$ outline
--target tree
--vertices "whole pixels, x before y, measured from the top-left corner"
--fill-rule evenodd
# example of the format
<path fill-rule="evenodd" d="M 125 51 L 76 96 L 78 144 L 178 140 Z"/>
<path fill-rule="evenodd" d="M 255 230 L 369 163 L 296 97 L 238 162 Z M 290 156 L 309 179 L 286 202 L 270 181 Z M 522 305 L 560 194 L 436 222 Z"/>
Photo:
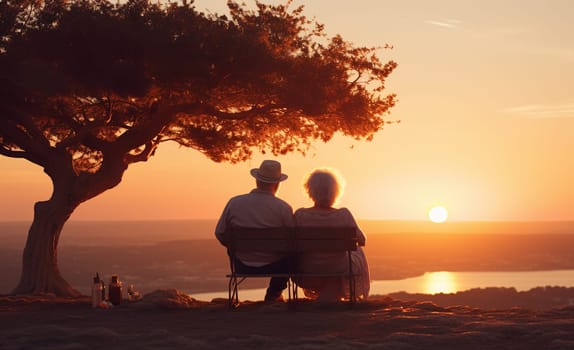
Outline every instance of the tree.
<path fill-rule="evenodd" d="M 47 292 L 65 296 L 79 295 L 60 275 L 56 249 L 63 225 L 80 204 L 118 185 L 129 164 L 148 160 L 162 142 L 172 141 L 197 150 L 214 161 L 244 162 L 254 151 L 269 152 L 275 155 L 296 151 L 303 152 L 316 140 L 329 141 L 336 132 L 367 141 L 386 124 L 384 117 L 395 103 L 395 94 L 382 95 L 385 80 L 396 66 L 396 62 L 381 63 L 375 48 L 356 47 L 339 36 L 327 37 L 321 25 L 303 16 L 303 8 L 289 9 L 289 4 L 274 6 L 257 3 L 253 10 L 229 0 L 230 16 L 200 13 L 189 3 L 164 5 L 146 0 L 133 0 L 123 3 L 105 0 L 8 0 L 0 3 L 0 155 L 23 158 L 42 167 L 52 181 L 53 191 L 50 199 L 35 203 L 34 217 L 24 249 L 21 279 L 13 293 L 20 294 Z"/>

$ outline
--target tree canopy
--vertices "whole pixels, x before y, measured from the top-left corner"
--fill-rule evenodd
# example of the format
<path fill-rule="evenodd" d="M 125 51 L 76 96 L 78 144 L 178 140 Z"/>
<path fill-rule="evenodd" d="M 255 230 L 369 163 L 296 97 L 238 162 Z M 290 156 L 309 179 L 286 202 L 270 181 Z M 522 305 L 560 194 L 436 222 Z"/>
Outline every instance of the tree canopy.
<path fill-rule="evenodd" d="M 24 2 L 16 16 L 11 18 L 3 11 L 1 59 L 3 89 L 1 143 L 5 155 L 22 157 L 46 167 L 39 150 L 64 149 L 71 155 L 77 170 L 95 172 L 101 166 L 106 150 L 115 143 L 119 152 L 146 157 L 159 143 L 169 140 L 197 149 L 215 161 L 240 161 L 250 157 L 253 147 L 270 150 L 275 154 L 304 149 L 313 138 L 327 141 L 338 131 L 357 138 L 369 138 L 384 125 L 383 115 L 395 103 L 394 95 L 380 96 L 386 78 L 397 65 L 393 62 L 381 64 L 374 49 L 354 47 L 338 36 L 330 39 L 325 38 L 322 26 L 311 22 L 302 15 L 302 7 L 289 12 L 285 6 L 258 5 L 257 11 L 249 11 L 230 1 L 231 17 L 199 14 L 190 4 L 161 6 L 140 0 L 118 5 L 105 1 L 49 1 L 39 7 L 33 2 Z"/>
<path fill-rule="evenodd" d="M 129 164 L 147 160 L 162 142 L 172 141 L 199 151 L 214 161 L 238 162 L 248 159 L 254 151 L 270 152 L 275 155 L 296 151 L 304 153 L 313 140 L 329 141 L 336 133 L 368 140 L 386 124 L 385 117 L 396 102 L 395 94 L 384 94 L 385 80 L 397 66 L 394 61 L 381 62 L 376 48 L 357 47 L 338 36 L 328 37 L 321 25 L 303 15 L 303 7 L 291 9 L 289 4 L 273 6 L 256 2 L 253 9 L 228 0 L 230 16 L 197 12 L 192 2 L 162 4 L 145 0 L 132 0 L 122 3 L 105 0 L 7 0 L 0 3 L 0 155 L 25 159 L 42 167 L 54 183 L 54 192 L 49 202 L 53 213 L 64 207 L 56 221 L 55 246 L 62 225 L 79 204 L 118 184 Z M 38 206 L 27 244 L 41 221 Z M 23 256 L 38 254 L 27 248 Z M 19 289 L 47 290 L 39 286 Z"/>

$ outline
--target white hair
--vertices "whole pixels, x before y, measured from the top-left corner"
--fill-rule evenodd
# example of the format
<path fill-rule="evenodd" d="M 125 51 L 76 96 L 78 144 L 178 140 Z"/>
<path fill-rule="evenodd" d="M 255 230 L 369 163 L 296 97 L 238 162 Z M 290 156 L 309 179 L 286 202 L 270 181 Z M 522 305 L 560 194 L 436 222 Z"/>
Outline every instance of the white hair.
<path fill-rule="evenodd" d="M 342 178 L 335 170 L 324 168 L 322 169 L 317 169 L 308 175 L 304 182 L 304 188 L 308 195 L 314 202 L 316 206 L 323 207 L 330 207 L 334 205 L 343 191 L 344 183 Z"/>

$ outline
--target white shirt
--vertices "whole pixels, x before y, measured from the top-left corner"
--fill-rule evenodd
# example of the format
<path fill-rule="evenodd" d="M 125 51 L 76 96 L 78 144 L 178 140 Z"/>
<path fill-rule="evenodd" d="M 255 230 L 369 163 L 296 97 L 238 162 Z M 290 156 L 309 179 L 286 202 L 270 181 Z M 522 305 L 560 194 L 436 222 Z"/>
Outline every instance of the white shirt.
<path fill-rule="evenodd" d="M 227 228 L 232 227 L 264 228 L 285 227 L 294 227 L 293 209 L 290 205 L 270 192 L 258 189 L 254 189 L 250 193 L 237 196 L 230 199 L 224 209 L 215 229 L 215 237 L 224 245 L 224 234 Z M 238 254 L 238 257 L 245 265 L 257 267 L 265 265 L 281 259 L 283 257 L 276 254 L 255 252 Z"/>

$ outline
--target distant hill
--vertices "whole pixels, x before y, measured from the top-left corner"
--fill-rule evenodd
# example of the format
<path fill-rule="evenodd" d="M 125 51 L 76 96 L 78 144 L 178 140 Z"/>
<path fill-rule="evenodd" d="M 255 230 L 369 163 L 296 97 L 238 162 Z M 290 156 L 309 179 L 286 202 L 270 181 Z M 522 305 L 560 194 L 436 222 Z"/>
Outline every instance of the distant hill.
<path fill-rule="evenodd" d="M 409 233 L 447 233 L 468 234 L 475 233 L 486 234 L 574 234 L 574 221 L 449 221 L 439 224 L 428 221 L 401 221 L 359 220 L 359 224 L 363 231 L 368 234 Z"/>
<path fill-rule="evenodd" d="M 90 245 L 147 244 L 177 240 L 214 239 L 216 220 L 176 220 L 122 221 L 71 221 L 66 224 L 63 230 L 60 241 L 60 245 Z M 574 234 L 574 221 L 522 222 L 509 222 L 505 221 L 495 222 L 482 221 L 472 222 L 447 222 L 440 224 L 425 221 L 359 220 L 359 225 L 366 235 L 391 234 L 417 234 L 421 233 L 462 234 Z M 0 241 L 4 247 L 21 247 L 25 241 L 30 222 L 20 221 L 0 222 Z"/>

